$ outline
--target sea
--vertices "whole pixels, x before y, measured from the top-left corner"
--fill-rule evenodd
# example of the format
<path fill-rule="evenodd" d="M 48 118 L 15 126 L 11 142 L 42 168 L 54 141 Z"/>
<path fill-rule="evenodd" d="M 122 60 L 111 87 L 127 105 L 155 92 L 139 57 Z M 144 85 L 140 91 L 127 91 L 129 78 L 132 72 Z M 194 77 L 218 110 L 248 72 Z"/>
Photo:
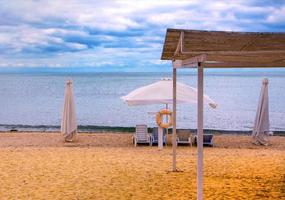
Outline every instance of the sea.
<path fill-rule="evenodd" d="M 91 130 L 102 127 L 133 127 L 137 124 L 147 124 L 149 128 L 156 126 L 154 113 L 165 107 L 164 105 L 129 106 L 120 98 L 135 89 L 172 76 L 172 72 L 108 72 L 72 73 L 58 72 L 50 72 L 0 73 L 0 131 L 23 130 L 28 131 L 39 130 L 43 131 L 59 130 L 62 117 L 65 83 L 68 79 L 73 81 L 74 96 L 76 104 L 77 121 L 81 128 L 87 127 Z M 270 127 L 271 131 L 285 131 L 285 70 L 277 70 L 212 70 L 205 70 L 204 83 L 204 92 L 219 105 L 215 110 L 205 104 L 204 111 L 204 128 L 211 130 L 248 131 L 252 129 L 256 113 L 263 78 L 269 78 L 269 93 Z M 197 129 L 197 104 L 177 104 L 177 128 Z M 177 80 L 193 87 L 197 87 L 197 77 L 196 70 L 180 70 Z"/>

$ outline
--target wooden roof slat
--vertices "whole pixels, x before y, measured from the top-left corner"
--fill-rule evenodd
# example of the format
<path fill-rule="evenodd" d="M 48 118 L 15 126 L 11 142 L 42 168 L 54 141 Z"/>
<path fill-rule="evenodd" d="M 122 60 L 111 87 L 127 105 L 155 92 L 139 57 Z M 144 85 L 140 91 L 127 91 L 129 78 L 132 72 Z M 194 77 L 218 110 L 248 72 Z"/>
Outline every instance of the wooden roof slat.
<path fill-rule="evenodd" d="M 182 30 L 184 29 L 167 29 L 161 60 L 185 59 L 200 55 L 201 54 L 206 54 L 209 61 L 216 61 L 219 63 L 223 63 L 224 67 L 227 65 L 241 65 L 253 67 L 254 63 L 258 63 L 258 65 L 270 66 L 270 63 L 274 63 L 275 66 L 280 65 L 279 67 L 285 67 L 285 33 L 248 32 L 234 32 L 212 31 Z M 182 54 L 179 52 L 173 57 L 182 31 L 184 32 L 183 47 L 183 51 L 187 53 Z M 212 64 L 211 67 L 215 66 L 219 66 Z"/>

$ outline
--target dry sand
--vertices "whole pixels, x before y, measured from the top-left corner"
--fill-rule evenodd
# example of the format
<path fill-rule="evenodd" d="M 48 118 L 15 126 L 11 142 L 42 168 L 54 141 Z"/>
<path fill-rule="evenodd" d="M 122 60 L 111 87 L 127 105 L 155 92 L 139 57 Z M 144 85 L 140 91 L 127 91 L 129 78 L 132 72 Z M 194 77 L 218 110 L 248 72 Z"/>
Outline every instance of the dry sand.
<path fill-rule="evenodd" d="M 185 146 L 178 148 L 177 165 L 182 172 L 168 172 L 171 168 L 171 147 L 167 147 L 160 152 L 157 147 L 141 146 L 134 148 L 131 142 L 131 134 L 81 134 L 76 143 L 64 143 L 59 133 L 0 133 L 0 199 L 196 199 L 196 148 Z M 258 147 L 250 143 L 250 137 L 233 135 L 218 135 L 214 137 L 215 148 L 204 148 L 204 195 L 206 199 L 285 199 L 285 137 L 279 137 L 275 136 L 270 138 L 272 145 L 268 147 Z"/>

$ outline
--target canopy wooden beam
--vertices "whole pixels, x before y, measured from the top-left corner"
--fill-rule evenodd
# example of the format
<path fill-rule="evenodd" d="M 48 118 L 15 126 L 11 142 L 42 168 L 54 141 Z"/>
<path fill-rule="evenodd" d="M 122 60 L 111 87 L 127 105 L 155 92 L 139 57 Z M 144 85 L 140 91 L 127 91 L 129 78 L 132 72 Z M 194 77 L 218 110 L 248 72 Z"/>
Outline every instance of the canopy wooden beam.
<path fill-rule="evenodd" d="M 233 32 L 211 31 L 201 31 L 177 29 L 167 29 L 165 41 L 161 58 L 163 60 L 181 60 L 190 59 L 202 55 L 207 55 L 207 60 L 216 63 L 224 63 L 220 65 L 216 64 L 204 65 L 204 67 L 218 68 L 219 67 L 225 68 L 226 67 L 237 67 L 241 68 L 252 67 L 285 67 L 285 33 L 246 32 Z M 257 66 L 253 66 L 255 62 Z"/>

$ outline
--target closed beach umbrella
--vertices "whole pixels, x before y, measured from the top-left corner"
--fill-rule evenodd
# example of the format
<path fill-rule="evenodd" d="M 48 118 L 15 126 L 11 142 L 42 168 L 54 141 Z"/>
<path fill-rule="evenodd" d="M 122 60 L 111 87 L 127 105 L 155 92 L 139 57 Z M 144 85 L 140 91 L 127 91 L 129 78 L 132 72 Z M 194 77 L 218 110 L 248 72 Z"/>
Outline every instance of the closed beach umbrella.
<path fill-rule="evenodd" d="M 259 102 L 255 119 L 252 135 L 254 140 L 254 143 L 258 143 L 263 145 L 267 145 L 268 143 L 267 137 L 269 132 L 270 127 L 269 120 L 269 109 L 268 90 L 268 79 L 264 79 L 262 83 L 262 86 L 260 95 Z"/>
<path fill-rule="evenodd" d="M 137 105 L 160 104 L 172 104 L 173 100 L 173 92 L 172 87 L 173 83 L 172 79 L 162 79 L 162 80 L 146 86 L 138 88 L 131 92 L 127 95 L 122 97 L 122 98 L 128 105 L 132 106 Z M 197 103 L 197 89 L 182 83 L 177 82 L 177 102 L 180 103 Z M 206 95 L 204 95 L 204 102 L 206 103 L 213 108 L 216 108 L 217 104 L 211 99 Z"/>
<path fill-rule="evenodd" d="M 66 82 L 65 95 L 64 102 L 64 106 L 62 119 L 61 126 L 61 131 L 65 139 L 65 141 L 74 141 L 75 138 L 77 133 L 77 126 L 76 117 L 75 104 L 73 95 L 72 80 L 71 82 L 70 80 Z"/>

